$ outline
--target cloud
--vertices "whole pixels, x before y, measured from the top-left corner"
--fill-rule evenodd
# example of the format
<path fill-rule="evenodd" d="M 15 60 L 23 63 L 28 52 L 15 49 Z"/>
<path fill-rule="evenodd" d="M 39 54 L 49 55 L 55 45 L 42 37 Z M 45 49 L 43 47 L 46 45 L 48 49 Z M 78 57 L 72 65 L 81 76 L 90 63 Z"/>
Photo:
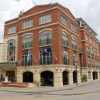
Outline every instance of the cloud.
<path fill-rule="evenodd" d="M 100 27 L 99 29 L 100 25 L 100 16 L 99 18 L 100 14 L 100 1 L 96 0 L 91 0 L 88 5 L 87 8 L 86 13 L 85 11 L 85 16 L 84 16 L 86 20 L 93 28 L 98 34 L 98 36 L 97 36 L 100 41 Z"/>
<path fill-rule="evenodd" d="M 11 19 L 15 17 L 19 14 L 20 10 L 24 10 L 25 11 L 29 9 L 33 6 L 35 5 L 33 4 L 38 4 L 51 3 L 58 2 L 63 5 L 70 9 L 71 11 L 75 16 L 76 17 L 83 17 L 83 19 L 85 19 L 88 24 L 93 27 L 93 28 L 97 33 L 100 33 L 100 28 L 99 29 L 100 23 L 100 17 L 99 19 L 100 13 L 100 1 L 98 0 L 80 0 L 82 1 L 78 0 L 58 0 L 60 1 L 56 0 L 3 0 L 1 1 L 0 2 L 0 34 L 3 33 L 3 29 L 4 23 L 5 21 Z M 100 34 L 98 36 L 98 38 L 100 38 Z M 0 37 L 2 36 L 1 34 Z"/>

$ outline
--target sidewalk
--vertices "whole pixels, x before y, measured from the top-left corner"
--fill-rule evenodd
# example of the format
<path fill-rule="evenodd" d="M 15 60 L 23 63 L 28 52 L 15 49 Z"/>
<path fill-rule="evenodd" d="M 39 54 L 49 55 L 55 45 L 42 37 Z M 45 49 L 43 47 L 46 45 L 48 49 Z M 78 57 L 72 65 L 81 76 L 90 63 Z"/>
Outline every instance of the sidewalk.
<path fill-rule="evenodd" d="M 35 93 L 33 94 L 40 93 L 45 93 L 50 92 L 48 93 L 53 92 L 61 91 L 68 90 L 74 90 L 76 88 L 88 85 L 93 84 L 96 82 L 98 82 L 98 80 L 94 81 L 93 81 L 85 83 L 78 84 L 78 87 L 76 84 L 72 85 L 68 85 L 60 88 L 50 87 L 40 87 L 26 88 L 17 88 L 13 87 L 15 88 L 11 87 L 0 87 L 0 92 L 8 92 L 17 93 L 22 93 L 31 94 Z"/>

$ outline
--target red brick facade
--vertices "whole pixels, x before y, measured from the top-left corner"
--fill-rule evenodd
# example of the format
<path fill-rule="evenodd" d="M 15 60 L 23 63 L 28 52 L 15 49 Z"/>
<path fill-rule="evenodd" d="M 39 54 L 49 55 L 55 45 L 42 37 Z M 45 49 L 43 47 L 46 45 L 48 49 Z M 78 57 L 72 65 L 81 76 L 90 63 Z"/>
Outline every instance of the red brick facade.
<path fill-rule="evenodd" d="M 23 48 L 22 43 L 22 39 L 23 41 L 22 35 L 27 32 L 31 32 L 33 34 L 32 49 L 32 64 L 35 65 L 39 65 L 40 63 L 40 47 L 39 38 L 40 34 L 39 34 L 41 30 L 46 29 L 51 29 L 52 35 L 52 45 L 51 45 L 53 57 L 53 64 L 63 64 L 63 50 L 64 52 L 62 45 L 62 34 L 60 34 L 64 31 L 62 30 L 66 31 L 66 32 L 68 36 L 68 46 L 66 49 L 67 52 L 68 50 L 69 65 L 72 65 L 73 61 L 71 60 L 73 59 L 72 56 L 74 51 L 77 55 L 78 59 L 77 64 L 85 67 L 90 65 L 89 64 L 88 61 L 87 48 L 91 46 L 93 47 L 95 51 L 94 53 L 94 57 L 92 60 L 91 66 L 95 66 L 96 59 L 100 61 L 100 47 L 99 49 L 98 44 L 96 41 L 96 37 L 94 36 L 89 36 L 92 34 L 89 34 L 88 30 L 83 29 L 85 28 L 80 28 L 80 27 L 76 19 L 67 8 L 65 8 L 58 4 L 52 4 L 48 5 L 36 6 L 26 12 L 21 14 L 18 18 L 8 21 L 5 24 L 5 28 L 4 39 L 8 39 L 8 37 L 12 34 L 8 34 L 8 31 L 9 27 L 14 26 L 12 25 L 16 26 L 17 30 L 16 33 L 11 33 L 13 34 L 17 34 L 18 40 L 18 42 L 17 47 L 18 45 L 17 54 L 17 61 L 20 62 L 22 61 Z M 52 17 L 52 22 L 43 25 L 39 25 L 39 20 L 40 16 L 45 15 L 47 14 L 50 14 Z M 23 21 L 28 19 L 32 19 L 34 23 L 33 27 L 25 29 L 22 29 L 22 23 L 25 22 Z M 72 48 L 72 35 L 74 35 L 77 39 L 77 48 L 75 49 Z M 60 20 L 61 15 L 62 15 L 66 16 L 67 20 L 66 25 L 63 25 Z M 92 44 L 91 42 L 92 40 Z"/>

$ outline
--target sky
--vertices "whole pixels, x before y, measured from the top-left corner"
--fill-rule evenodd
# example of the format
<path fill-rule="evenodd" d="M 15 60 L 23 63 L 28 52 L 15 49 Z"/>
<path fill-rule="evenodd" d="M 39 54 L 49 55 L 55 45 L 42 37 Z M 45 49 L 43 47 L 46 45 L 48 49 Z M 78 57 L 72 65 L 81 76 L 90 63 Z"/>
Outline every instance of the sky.
<path fill-rule="evenodd" d="M 66 7 L 70 9 L 70 10 L 74 15 L 77 18 L 82 17 L 93 29 L 98 35 L 97 37 L 100 41 L 100 27 L 99 29 L 100 25 L 100 0 L 1 0 L 0 3 L 0 41 L 1 43 L 3 39 L 4 27 L 4 22 L 10 19 L 15 18 L 19 15 L 20 11 L 25 11 L 35 6 L 35 5 L 44 4 L 50 3 L 54 3 L 56 2 L 61 4 Z"/>

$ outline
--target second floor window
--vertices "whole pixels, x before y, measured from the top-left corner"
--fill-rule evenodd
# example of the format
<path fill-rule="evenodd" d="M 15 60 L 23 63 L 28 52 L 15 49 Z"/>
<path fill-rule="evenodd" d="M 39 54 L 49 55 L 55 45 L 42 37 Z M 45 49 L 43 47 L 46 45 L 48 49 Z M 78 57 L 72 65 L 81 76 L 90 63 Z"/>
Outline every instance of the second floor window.
<path fill-rule="evenodd" d="M 78 38 L 74 35 L 72 35 L 72 47 L 73 49 L 77 49 L 77 42 Z"/>
<path fill-rule="evenodd" d="M 52 33 L 49 31 L 43 31 L 45 32 L 41 32 L 40 35 L 40 46 L 50 45 L 52 40 Z"/>
<path fill-rule="evenodd" d="M 50 23 L 52 20 L 52 18 L 50 14 L 46 15 L 44 15 L 40 17 L 39 22 L 40 26 L 42 24 Z"/>
<path fill-rule="evenodd" d="M 16 33 L 16 26 L 13 26 L 9 28 L 8 33 L 8 34 L 15 33 Z"/>
<path fill-rule="evenodd" d="M 68 37 L 66 32 L 62 32 L 62 34 L 63 46 L 64 48 L 68 47 Z"/>
<path fill-rule="evenodd" d="M 40 64 L 52 64 L 52 52 L 51 47 L 42 47 L 44 48 L 40 48 Z"/>
<path fill-rule="evenodd" d="M 29 20 L 25 20 L 22 25 L 22 29 L 31 28 L 33 25 L 33 20 L 31 19 Z"/>
<path fill-rule="evenodd" d="M 73 52 L 72 58 L 73 62 L 73 65 L 77 66 L 75 65 L 77 65 L 78 57 L 76 52 Z"/>
<path fill-rule="evenodd" d="M 68 52 L 64 50 L 64 54 L 63 58 L 64 64 L 68 64 Z"/>
<path fill-rule="evenodd" d="M 24 49 L 27 49 L 32 48 L 32 33 L 24 33 L 23 40 L 23 45 Z"/>
<path fill-rule="evenodd" d="M 23 56 L 23 63 L 22 64 L 26 66 L 27 65 L 32 65 L 32 51 L 30 50 L 25 50 Z"/>
<path fill-rule="evenodd" d="M 8 61 L 15 61 L 15 41 L 16 40 L 12 39 L 8 41 L 8 51 L 7 55 L 8 53 L 8 59 L 7 57 Z"/>

